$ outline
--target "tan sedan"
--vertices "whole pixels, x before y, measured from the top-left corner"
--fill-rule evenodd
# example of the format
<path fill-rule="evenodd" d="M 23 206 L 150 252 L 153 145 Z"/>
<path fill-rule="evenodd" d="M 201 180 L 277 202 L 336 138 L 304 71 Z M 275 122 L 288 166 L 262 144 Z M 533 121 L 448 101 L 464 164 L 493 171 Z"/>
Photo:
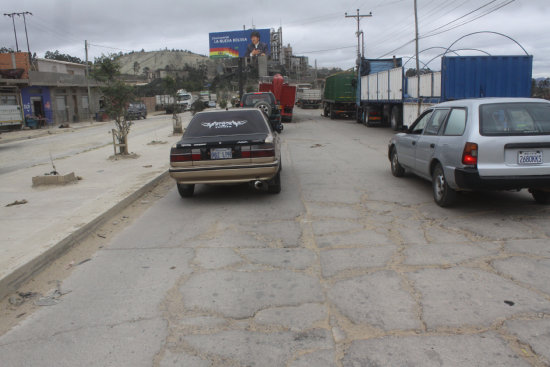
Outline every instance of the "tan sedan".
<path fill-rule="evenodd" d="M 280 138 L 270 125 L 265 114 L 258 109 L 234 109 L 236 110 L 209 111 L 196 114 L 190 122 L 181 140 L 171 148 L 170 157 L 170 176 L 176 180 L 179 193 L 183 197 L 189 197 L 193 195 L 196 184 L 219 184 L 251 182 L 256 189 L 278 194 L 281 190 L 280 172 L 281 167 Z"/>

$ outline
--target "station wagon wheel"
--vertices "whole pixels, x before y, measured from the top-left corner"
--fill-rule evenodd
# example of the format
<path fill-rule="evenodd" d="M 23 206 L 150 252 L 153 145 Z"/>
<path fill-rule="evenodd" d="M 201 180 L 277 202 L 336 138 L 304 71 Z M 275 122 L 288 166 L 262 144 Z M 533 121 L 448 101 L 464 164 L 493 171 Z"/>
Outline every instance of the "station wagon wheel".
<path fill-rule="evenodd" d="M 193 195 L 195 186 L 194 184 L 180 184 L 178 183 L 177 185 L 178 191 L 181 197 L 183 198 L 190 197 Z"/>
<path fill-rule="evenodd" d="M 437 164 L 433 171 L 432 178 L 433 197 L 436 204 L 442 207 L 446 207 L 452 205 L 456 198 L 456 191 L 449 187 L 446 180 L 442 166 L 439 164 Z"/>
<path fill-rule="evenodd" d="M 549 204 L 550 202 L 550 192 L 540 190 L 536 189 L 529 189 L 529 191 L 533 197 L 536 202 L 540 204 Z"/>
<path fill-rule="evenodd" d="M 391 151 L 390 159 L 391 163 L 391 169 L 392 175 L 396 177 L 400 177 L 404 176 L 405 171 L 404 167 L 400 165 L 398 158 L 398 155 L 395 147 L 393 147 Z"/>

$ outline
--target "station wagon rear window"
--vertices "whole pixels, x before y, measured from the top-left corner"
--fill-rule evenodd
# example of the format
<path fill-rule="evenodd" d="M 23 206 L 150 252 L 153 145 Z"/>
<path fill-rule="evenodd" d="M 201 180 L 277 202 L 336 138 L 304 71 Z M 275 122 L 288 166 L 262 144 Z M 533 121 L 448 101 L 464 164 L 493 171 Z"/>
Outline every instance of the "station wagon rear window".
<path fill-rule="evenodd" d="M 523 103 L 501 103 L 480 105 L 480 134 L 491 136 L 504 135 L 508 136 L 519 135 L 550 135 L 550 103 L 534 103 L 527 102 Z"/>
<path fill-rule="evenodd" d="M 259 110 L 247 111 L 239 111 L 234 111 L 220 113 L 218 112 L 203 113 L 197 114 L 190 122 L 185 132 L 184 137 L 201 137 L 227 135 L 242 135 L 262 133 L 269 133 L 268 127 L 262 114 Z"/>

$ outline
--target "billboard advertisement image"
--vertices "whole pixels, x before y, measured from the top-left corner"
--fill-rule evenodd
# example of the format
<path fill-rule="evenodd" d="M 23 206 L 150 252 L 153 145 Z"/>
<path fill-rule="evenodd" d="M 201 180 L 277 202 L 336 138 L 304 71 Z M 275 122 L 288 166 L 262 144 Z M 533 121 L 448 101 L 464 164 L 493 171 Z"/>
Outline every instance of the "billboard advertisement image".
<path fill-rule="evenodd" d="M 264 55 L 269 55 L 271 50 L 270 45 L 270 29 L 253 29 L 249 30 L 220 32 L 209 33 L 209 38 L 210 58 L 226 58 L 249 57 Z"/>

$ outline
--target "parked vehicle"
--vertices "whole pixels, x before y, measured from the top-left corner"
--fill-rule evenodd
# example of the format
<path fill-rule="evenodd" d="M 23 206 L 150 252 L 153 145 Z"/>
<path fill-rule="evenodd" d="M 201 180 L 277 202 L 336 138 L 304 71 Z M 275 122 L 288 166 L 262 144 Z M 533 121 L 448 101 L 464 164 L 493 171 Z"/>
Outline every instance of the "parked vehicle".
<path fill-rule="evenodd" d="M 281 120 L 287 122 L 292 122 L 293 110 L 296 99 L 296 86 L 290 85 L 286 82 L 281 74 L 277 74 L 272 77 L 269 77 L 264 80 L 260 81 L 258 90 L 261 92 L 270 92 L 274 95 L 278 105 L 280 106 Z"/>
<path fill-rule="evenodd" d="M 216 102 L 211 100 L 211 101 L 208 102 L 208 107 L 211 108 L 215 108 L 216 106 Z"/>
<path fill-rule="evenodd" d="M 271 125 L 273 129 L 280 133 L 283 129 L 281 113 L 281 112 L 274 95 L 270 92 L 256 92 L 252 93 L 247 93 L 243 94 L 241 102 L 241 107 L 251 107 L 260 109 L 268 118 Z"/>
<path fill-rule="evenodd" d="M 128 107 L 126 117 L 131 120 L 134 120 L 142 118 L 145 119 L 147 116 L 147 109 L 144 103 L 130 103 Z"/>
<path fill-rule="evenodd" d="M 334 74 L 326 78 L 322 102 L 323 106 L 323 115 L 332 119 L 343 116 L 354 118 L 356 113 L 356 77 L 354 72 L 342 72 L 340 73 Z"/>
<path fill-rule="evenodd" d="M 17 129 L 21 128 L 23 122 L 22 115 L 21 107 L 18 105 L 11 105 L 5 104 L 7 105 L 0 105 L 0 130 Z"/>
<path fill-rule="evenodd" d="M 298 88 L 296 95 L 297 100 L 296 104 L 300 107 L 304 109 L 310 107 L 316 109 L 321 105 L 322 97 L 322 93 L 320 89 Z"/>
<path fill-rule="evenodd" d="M 210 92 L 208 91 L 200 91 L 199 94 L 199 98 L 203 103 L 205 107 L 208 107 L 208 103 L 210 100 Z"/>
<path fill-rule="evenodd" d="M 546 204 L 550 202 L 550 102 L 541 99 L 521 98 L 483 98 L 446 102 L 427 108 L 410 127 L 403 126 L 404 132 L 396 134 L 389 143 L 388 152 L 392 174 L 397 177 L 403 176 L 406 170 L 432 182 L 434 201 L 442 207 L 451 205 L 456 197 L 456 191 L 471 190 L 518 190 L 527 188 L 537 202 Z"/>
<path fill-rule="evenodd" d="M 183 197 L 189 197 L 193 195 L 196 184 L 215 184 L 249 182 L 258 190 L 265 190 L 271 193 L 278 193 L 282 190 L 280 177 L 281 165 L 280 139 L 277 133 L 273 131 L 264 113 L 256 108 L 244 108 L 229 110 L 207 111 L 198 113 L 192 118 L 180 141 L 171 148 L 169 175 L 176 180 L 179 193 Z"/>
<path fill-rule="evenodd" d="M 156 104 L 156 111 L 160 111 L 168 109 L 166 108 L 173 105 L 175 101 L 174 97 L 169 95 L 157 95 L 155 96 Z"/>
<path fill-rule="evenodd" d="M 406 77 L 400 59 L 376 60 L 363 60 L 361 67 L 361 76 L 358 80 L 360 93 L 357 94 L 358 121 L 370 126 L 375 125 L 389 125 L 396 131 L 402 124 L 409 125 L 414 121 L 421 111 L 441 102 L 460 99 L 490 97 L 531 97 L 532 56 L 444 56 L 441 61 L 441 71 L 424 73 L 418 77 Z"/>

